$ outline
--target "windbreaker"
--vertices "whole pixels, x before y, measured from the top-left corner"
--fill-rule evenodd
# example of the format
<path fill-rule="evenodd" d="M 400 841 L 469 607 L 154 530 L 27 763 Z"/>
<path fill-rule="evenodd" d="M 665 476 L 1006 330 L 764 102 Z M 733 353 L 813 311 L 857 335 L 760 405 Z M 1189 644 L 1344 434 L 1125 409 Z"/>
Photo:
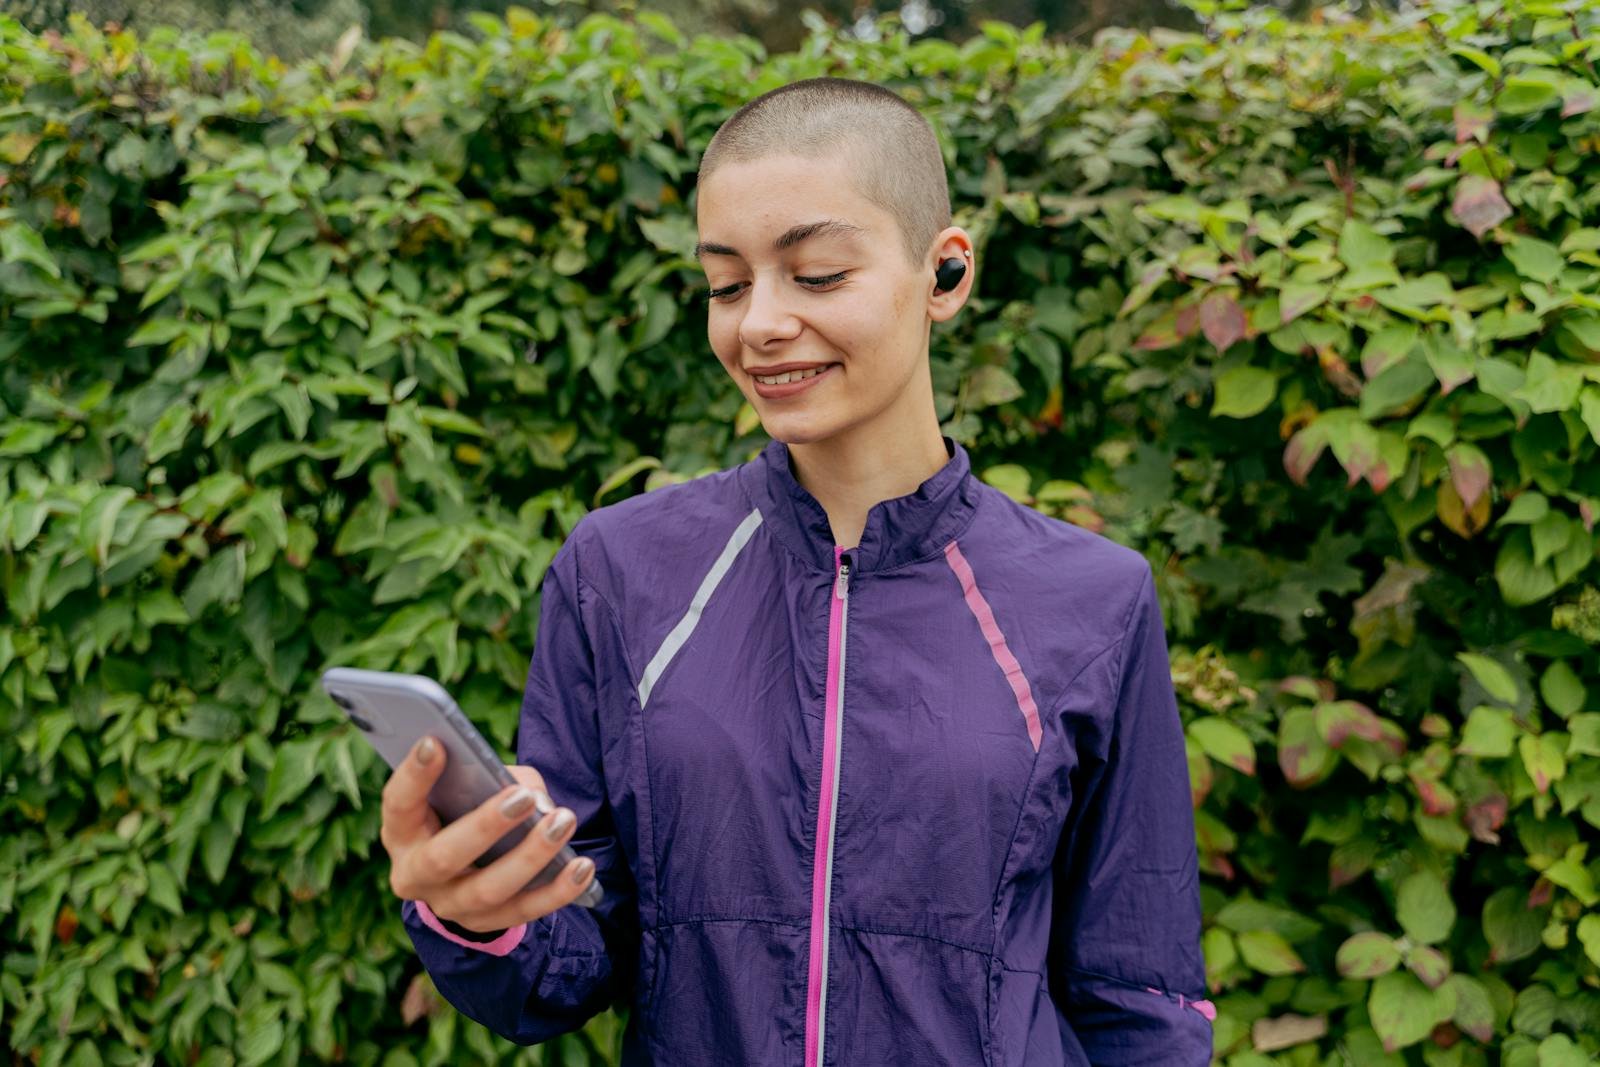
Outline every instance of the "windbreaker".
<path fill-rule="evenodd" d="M 626 1009 L 623 1067 L 1028 1067 L 1210 1064 L 1214 1010 L 1205 993 L 1197 855 L 1185 746 L 1151 567 L 1137 551 L 1019 504 L 973 475 L 966 447 L 946 436 L 947 463 L 911 493 L 872 506 L 857 545 L 835 545 L 826 511 L 795 478 L 786 444 L 774 440 L 749 462 L 596 509 L 579 520 L 547 568 L 516 745 L 518 761 L 539 769 L 554 800 L 576 812 L 575 852 L 593 858 L 606 898 L 595 910 L 572 904 L 483 942 L 414 901 L 401 902 L 404 923 L 438 991 L 462 1013 L 522 1045 L 574 1030 L 611 1005 Z"/>

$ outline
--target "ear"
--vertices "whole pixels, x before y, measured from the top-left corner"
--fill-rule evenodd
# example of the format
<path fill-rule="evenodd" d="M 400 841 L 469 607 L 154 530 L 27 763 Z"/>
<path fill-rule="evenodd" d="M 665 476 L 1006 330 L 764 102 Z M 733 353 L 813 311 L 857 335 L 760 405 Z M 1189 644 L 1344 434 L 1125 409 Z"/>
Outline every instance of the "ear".
<path fill-rule="evenodd" d="M 974 285 L 976 262 L 971 238 L 963 228 L 951 226 L 940 232 L 932 242 L 927 260 L 928 301 L 927 308 L 929 318 L 934 321 L 946 321 L 955 315 L 965 303 Z M 953 289 L 936 291 L 935 273 L 940 263 L 951 258 L 959 259 L 966 264 L 966 269 Z"/>

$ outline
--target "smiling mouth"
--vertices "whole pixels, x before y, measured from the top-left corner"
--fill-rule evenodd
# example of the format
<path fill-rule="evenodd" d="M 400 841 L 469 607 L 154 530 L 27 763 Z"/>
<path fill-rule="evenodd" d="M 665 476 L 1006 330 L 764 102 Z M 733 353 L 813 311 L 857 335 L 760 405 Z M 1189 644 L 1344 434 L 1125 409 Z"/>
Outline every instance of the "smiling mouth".
<path fill-rule="evenodd" d="M 752 375 L 755 381 L 765 385 L 777 385 L 806 379 L 817 375 L 838 364 L 830 363 L 819 367 L 803 371 L 793 371 L 773 376 Z"/>

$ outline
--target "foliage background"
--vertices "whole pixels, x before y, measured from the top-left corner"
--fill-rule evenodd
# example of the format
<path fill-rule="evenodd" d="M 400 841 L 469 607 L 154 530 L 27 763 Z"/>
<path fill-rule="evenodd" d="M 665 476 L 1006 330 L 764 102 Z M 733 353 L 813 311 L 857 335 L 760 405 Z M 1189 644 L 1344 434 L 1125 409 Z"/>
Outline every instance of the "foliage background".
<path fill-rule="evenodd" d="M 1219 1061 L 1238 1064 L 1574 1067 L 1600 1053 L 1600 856 L 1600 607 L 1593 526 L 1600 495 L 1600 256 L 1595 4 L 1516 1 L 1429 8 L 1370 24 L 1328 12 L 1309 22 L 1196 2 L 1204 33 L 1107 29 L 1081 49 L 994 22 L 966 43 L 815 31 L 796 51 L 770 56 L 751 38 L 684 37 L 663 17 L 474 17 L 472 34 L 348 46 L 289 68 L 232 35 L 100 33 L 79 19 L 66 37 L 0 26 L 0 780 L 0 1026 L 16 1064 L 608 1063 L 620 1017 L 534 1049 L 508 1045 L 438 1001 L 401 928 L 376 839 L 382 769 L 313 682 L 337 662 L 433 673 L 509 754 L 545 564 L 587 508 L 749 459 L 764 436 L 703 343 L 703 282 L 691 255 L 693 162 L 722 118 L 756 91 L 827 72 L 890 83 L 926 110 L 947 150 L 958 217 L 978 243 L 978 295 L 934 340 L 938 414 L 988 480 L 1036 507 L 1141 549 L 1156 571 L 1191 748 Z"/>

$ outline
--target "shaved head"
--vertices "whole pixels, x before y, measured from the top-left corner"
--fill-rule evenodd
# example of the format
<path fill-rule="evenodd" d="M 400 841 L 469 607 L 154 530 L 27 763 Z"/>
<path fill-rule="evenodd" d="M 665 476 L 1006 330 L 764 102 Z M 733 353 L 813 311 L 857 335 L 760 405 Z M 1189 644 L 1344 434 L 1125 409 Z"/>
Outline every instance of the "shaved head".
<path fill-rule="evenodd" d="M 725 121 L 709 143 L 699 166 L 698 181 L 702 184 L 724 162 L 744 162 L 780 155 L 843 155 L 860 194 L 898 220 L 907 262 L 919 267 L 938 233 L 952 224 L 945 166 L 936 136 L 927 120 L 911 105 L 888 89 L 862 81 L 825 77 L 799 81 L 774 89 L 748 102 Z"/>

